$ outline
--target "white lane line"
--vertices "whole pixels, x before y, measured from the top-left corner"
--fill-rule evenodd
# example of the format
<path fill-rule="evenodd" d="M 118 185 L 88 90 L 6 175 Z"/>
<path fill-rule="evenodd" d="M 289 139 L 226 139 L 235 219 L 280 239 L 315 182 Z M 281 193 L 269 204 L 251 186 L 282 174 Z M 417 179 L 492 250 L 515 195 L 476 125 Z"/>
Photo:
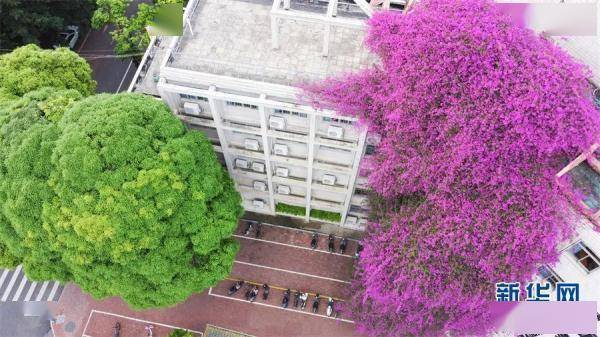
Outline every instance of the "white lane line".
<path fill-rule="evenodd" d="M 80 52 L 87 41 L 91 31 L 91 28 L 90 28 L 87 33 L 82 43 L 78 49 L 77 51 L 78 53 Z"/>
<path fill-rule="evenodd" d="M 93 313 L 94 313 L 94 310 L 91 310 L 85 325 L 84 328 L 84 329 L 82 333 L 82 337 L 87 335 L 86 334 L 86 332 L 90 321 Z"/>
<path fill-rule="evenodd" d="M 25 274 L 24 274 L 22 279 L 16 292 L 12 299 L 12 301 L 17 301 L 19 298 L 28 280 L 27 279 Z"/>
<path fill-rule="evenodd" d="M 162 326 L 171 329 L 178 329 L 187 330 L 196 334 L 203 335 L 203 332 L 193 330 L 181 327 L 160 323 L 153 321 L 145 320 L 132 317 L 109 312 L 101 311 L 93 309 L 92 312 L 95 313 L 101 314 L 118 317 L 143 323 L 151 323 L 154 325 Z M 87 329 L 87 325 L 86 323 L 86 327 Z M 89 319 L 88 322 L 89 324 Z M 85 329 L 84 332 L 85 334 Z"/>
<path fill-rule="evenodd" d="M 53 301 L 54 297 L 59 286 L 59 282 L 55 281 L 54 280 L 54 284 L 49 295 L 47 299 L 47 301 Z"/>
<path fill-rule="evenodd" d="M 129 63 L 129 64 L 126 70 L 118 87 L 116 91 L 117 94 L 119 92 L 128 73 L 133 61 L 131 59 Z"/>
<path fill-rule="evenodd" d="M 290 230 L 295 230 L 304 232 L 308 233 L 312 233 L 311 234 L 315 232 L 315 230 L 310 230 L 302 228 L 292 227 L 288 227 L 280 225 L 277 225 L 259 221 L 261 224 L 269 226 L 274 227 Z M 320 236 L 328 237 L 328 234 L 320 233 L 318 232 L 316 233 Z M 349 241 L 359 242 L 360 241 L 355 239 L 349 238 L 345 238 Z M 255 221 L 257 220 L 243 219 L 239 219 L 242 221 Z M 337 238 L 341 239 L 343 237 L 334 235 L 335 238 Z"/>
<path fill-rule="evenodd" d="M 268 269 L 283 272 L 304 276 L 321 279 L 336 282 L 348 284 L 351 284 L 351 282 L 338 279 L 331 278 L 299 272 L 288 270 L 272 267 L 265 266 L 236 260 L 235 259 L 234 263 L 251 266 L 255 267 Z"/>
<path fill-rule="evenodd" d="M 258 302 L 258 301 L 251 303 L 249 301 L 242 299 L 216 294 L 212 294 L 209 290 L 209 295 L 214 297 L 223 298 L 231 300 L 243 302 L 247 303 L 251 305 L 260 305 L 271 308 L 283 310 L 288 312 L 297 313 L 313 316 L 321 318 L 342 321 L 348 323 L 354 324 L 355 322 L 351 320 L 341 318 L 329 317 L 325 315 L 317 314 L 310 312 L 284 308 L 277 306 L 265 303 Z"/>
<path fill-rule="evenodd" d="M 34 292 L 37 285 L 37 282 L 32 282 L 30 285 L 29 289 L 24 300 L 25 301 L 30 301 L 31 298 Z"/>
<path fill-rule="evenodd" d="M 2 287 L 5 280 L 9 272 L 9 270 L 7 269 L 5 269 L 0 277 L 0 288 Z"/>
<path fill-rule="evenodd" d="M 355 257 L 354 256 L 333 252 L 331 253 L 328 251 L 320 249 L 313 249 L 309 247 L 305 247 L 289 244 L 274 241 L 261 239 L 257 238 L 249 237 L 235 234 L 232 236 L 244 239 L 257 241 L 261 242 L 270 243 L 283 246 L 312 251 L 333 255 L 345 257 L 353 259 Z"/>
<path fill-rule="evenodd" d="M 49 281 L 44 281 L 42 285 L 42 287 L 39 292 L 35 300 L 36 301 L 41 301 L 42 298 L 44 294 L 49 283 Z"/>
<path fill-rule="evenodd" d="M 20 273 L 23 265 L 19 265 L 15 270 L 8 284 L 6 289 L 3 294 L 2 298 L 0 300 L 2 302 L 6 302 L 14 284 Z"/>

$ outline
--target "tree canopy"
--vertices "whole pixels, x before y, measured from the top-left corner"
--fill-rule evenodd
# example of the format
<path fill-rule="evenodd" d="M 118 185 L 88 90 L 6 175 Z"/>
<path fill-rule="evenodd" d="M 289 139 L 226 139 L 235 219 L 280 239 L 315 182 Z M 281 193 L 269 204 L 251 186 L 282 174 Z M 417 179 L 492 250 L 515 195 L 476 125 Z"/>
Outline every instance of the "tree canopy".
<path fill-rule="evenodd" d="M 380 64 L 359 73 L 306 86 L 308 97 L 319 107 L 333 108 L 343 114 L 358 117 L 370 131 L 382 137 L 376 153 L 367 160 L 370 185 L 379 198 L 374 214 L 378 220 L 371 223 L 355 276 L 352 309 L 361 329 L 373 336 L 439 336 L 449 331 L 456 335 L 486 332 L 489 327 L 489 304 L 494 300 L 494 283 L 530 280 L 538 265 L 557 261 L 557 245 L 572 233 L 574 223 L 567 213 L 569 208 L 554 179 L 564 162 L 586 149 L 598 138 L 599 116 L 591 101 L 586 69 L 552 43 L 513 23 L 489 0 L 423 0 L 405 15 L 382 11 L 370 19 L 366 43 L 369 49 L 380 57 Z"/>
<path fill-rule="evenodd" d="M 238 245 L 231 237 L 241 213 L 241 200 L 228 176 L 219 164 L 210 144 L 203 134 L 187 130 L 163 103 L 147 96 L 131 94 L 99 95 L 78 100 L 67 91 L 35 103 L 12 105 L 2 128 L 2 159 L 4 163 L 2 191 L 2 225 L 0 229 L 0 251 L 22 263 L 28 275 L 35 279 L 55 279 L 75 282 L 84 290 L 96 297 L 119 296 L 136 309 L 177 304 L 193 293 L 215 284 L 230 272 Z M 73 105 L 62 114 L 54 103 L 66 101 Z M 22 98 L 32 100 L 31 93 Z M 28 122 L 17 122 L 28 117 Z"/>
<path fill-rule="evenodd" d="M 51 49 L 47 50 L 32 44 L 18 48 L 7 54 L 0 55 L 0 86 L 9 94 L 21 96 L 31 91 L 44 87 L 53 87 L 59 89 L 75 89 L 85 96 L 95 93 L 96 83 L 92 78 L 92 72 L 88 63 L 74 52 L 66 48 Z"/>
<path fill-rule="evenodd" d="M 49 47 L 53 38 L 68 25 L 75 25 L 84 26 L 88 24 L 91 13 L 94 8 L 95 0 L 79 0 L 75 1 L 65 0 L 38 0 L 34 1 L 26 0 L 4 0 L 0 2 L 0 28 L 0 47 L 6 49 L 12 49 L 25 44 L 39 44 Z"/>
<path fill-rule="evenodd" d="M 128 17 L 127 10 L 131 3 L 131 0 L 97 0 L 97 8 L 92 17 L 92 24 L 93 28 L 98 29 L 108 24 L 112 24 L 116 27 L 110 33 L 115 45 L 115 54 L 125 56 L 125 55 L 138 56 L 143 53 L 151 40 L 145 28 L 152 23 L 158 11 L 159 6 L 165 4 L 182 3 L 182 0 L 158 0 L 151 4 L 143 3 L 138 4 L 136 13 Z"/>
<path fill-rule="evenodd" d="M 28 274 L 33 278 L 66 280 L 66 274 L 57 271 L 64 268 L 57 253 L 52 250 L 42 225 L 42 206 L 51 200 L 53 192 L 47 182 L 52 170 L 51 156 L 59 131 L 54 121 L 59 120 L 65 110 L 82 97 L 80 93 L 71 89 L 56 90 L 52 88 L 42 88 L 12 101 L 10 105 L 0 108 L 0 210 L 0 266 L 11 267 L 19 263 L 23 263 Z"/>

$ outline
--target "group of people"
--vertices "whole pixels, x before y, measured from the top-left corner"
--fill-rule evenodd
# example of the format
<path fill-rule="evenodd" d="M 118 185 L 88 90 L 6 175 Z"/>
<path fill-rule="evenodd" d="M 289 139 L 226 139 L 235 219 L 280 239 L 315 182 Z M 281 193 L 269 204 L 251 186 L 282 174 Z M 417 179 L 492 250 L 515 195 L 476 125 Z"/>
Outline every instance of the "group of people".
<path fill-rule="evenodd" d="M 294 294 L 293 307 L 298 309 L 305 310 L 308 301 L 309 293 L 296 290 Z M 260 290 L 257 284 L 249 284 L 245 296 L 246 300 L 252 303 L 257 299 Z M 281 306 L 283 308 L 288 308 L 290 304 L 291 294 L 292 290 L 288 288 L 283 295 Z M 245 282 L 242 280 L 237 280 L 229 289 L 228 294 L 231 296 L 241 289 Z M 317 313 L 319 309 L 321 295 L 317 293 L 314 297 L 312 305 L 312 312 Z M 334 313 L 334 302 L 333 298 L 329 297 L 326 312 L 327 316 L 331 317 Z M 262 297 L 265 302 L 270 294 L 270 287 L 267 283 L 262 285 L 263 293 Z M 336 311 L 335 317 L 337 317 L 337 313 Z"/>

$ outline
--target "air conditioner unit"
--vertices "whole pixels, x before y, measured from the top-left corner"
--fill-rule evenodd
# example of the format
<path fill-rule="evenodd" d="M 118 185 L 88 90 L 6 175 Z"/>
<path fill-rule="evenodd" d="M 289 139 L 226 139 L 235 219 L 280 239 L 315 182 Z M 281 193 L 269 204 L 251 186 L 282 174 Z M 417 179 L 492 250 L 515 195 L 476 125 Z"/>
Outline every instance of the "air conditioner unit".
<path fill-rule="evenodd" d="M 260 199 L 253 199 L 252 203 L 254 207 L 259 208 L 264 208 L 265 204 L 264 200 Z"/>
<path fill-rule="evenodd" d="M 346 221 L 347 224 L 354 225 L 357 223 L 358 219 L 357 217 L 353 216 L 347 216 Z"/>
<path fill-rule="evenodd" d="M 283 144 L 274 144 L 274 154 L 277 155 L 287 156 L 288 154 L 288 146 Z"/>
<path fill-rule="evenodd" d="M 199 104 L 190 102 L 185 102 L 183 105 L 184 110 L 185 114 L 196 116 L 200 116 L 201 112 L 202 114 L 202 109 Z"/>
<path fill-rule="evenodd" d="M 364 218 L 362 218 L 358 221 L 358 225 L 362 227 L 367 225 L 368 220 Z"/>
<path fill-rule="evenodd" d="M 253 188 L 256 190 L 261 191 L 265 191 L 267 190 L 267 186 L 264 182 L 260 181 L 254 181 L 253 184 Z"/>
<path fill-rule="evenodd" d="M 284 129 L 285 127 L 285 119 L 281 117 L 273 116 L 272 115 L 269 119 L 269 127 L 273 129 Z"/>
<path fill-rule="evenodd" d="M 291 190 L 289 186 L 283 185 L 278 185 L 277 188 L 277 192 L 278 194 L 289 195 L 291 192 Z"/>
<path fill-rule="evenodd" d="M 241 159 L 237 158 L 239 159 L 235 159 L 235 167 L 240 168 L 248 169 L 249 167 L 249 162 L 247 160 Z"/>
<path fill-rule="evenodd" d="M 381 136 L 376 134 L 371 134 L 373 135 L 368 135 L 366 139 L 366 143 L 372 145 L 377 145 L 379 144 L 381 140 Z"/>
<path fill-rule="evenodd" d="M 326 174 L 322 176 L 322 184 L 327 185 L 335 185 L 336 177 L 332 175 Z"/>
<path fill-rule="evenodd" d="M 327 130 L 327 136 L 330 138 L 338 138 L 338 139 L 343 137 L 343 128 L 336 126 L 329 126 Z"/>
<path fill-rule="evenodd" d="M 289 169 L 287 168 L 281 167 L 277 167 L 275 172 L 276 176 L 283 177 L 288 177 L 289 173 Z"/>
<path fill-rule="evenodd" d="M 244 140 L 244 145 L 245 149 L 249 150 L 258 151 L 259 149 L 259 144 L 258 140 L 249 138 L 248 138 Z"/>
<path fill-rule="evenodd" d="M 256 172 L 264 173 L 265 169 L 265 164 L 263 163 L 257 162 L 253 162 L 252 165 L 252 170 Z"/>

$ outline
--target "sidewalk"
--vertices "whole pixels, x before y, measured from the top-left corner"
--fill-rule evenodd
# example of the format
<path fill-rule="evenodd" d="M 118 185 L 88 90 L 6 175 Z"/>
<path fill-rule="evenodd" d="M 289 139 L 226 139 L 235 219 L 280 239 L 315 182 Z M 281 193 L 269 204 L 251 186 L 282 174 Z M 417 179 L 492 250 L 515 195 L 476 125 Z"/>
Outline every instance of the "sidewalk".
<path fill-rule="evenodd" d="M 241 246 L 229 280 L 225 280 L 203 293 L 193 295 L 186 301 L 171 308 L 140 311 L 132 311 L 118 297 L 95 301 L 73 284 L 67 285 L 59 302 L 53 306 L 53 314 L 65 316 L 64 322 L 54 325 L 55 337 L 96 337 L 113 336 L 114 326 L 118 320 L 121 325 L 121 337 L 146 336 L 144 328 L 148 323 L 154 326 L 153 337 L 166 337 L 170 331 L 176 327 L 193 330 L 197 336 L 201 336 L 209 324 L 259 337 L 343 337 L 359 336 L 351 319 L 342 315 L 336 319 L 325 316 L 328 296 L 336 298 L 336 311 L 344 298 L 348 298 L 347 290 L 352 275 L 356 242 L 349 240 L 346 255 L 327 253 L 327 236 L 320 236 L 318 251 L 309 248 L 312 232 L 291 228 L 263 225 L 261 237 L 256 238 L 254 232 L 247 236 L 242 235 L 246 225 L 242 222 L 235 235 Z M 267 283 L 272 287 L 267 301 L 262 301 L 262 288 L 256 302 L 250 303 L 244 300 L 247 284 L 233 296 L 226 295 L 228 289 L 237 278 L 258 284 Z M 310 293 L 306 310 L 292 308 L 295 289 Z M 289 309 L 280 308 L 283 291 L 288 288 L 292 289 Z M 315 315 L 310 311 L 315 292 L 321 294 L 319 310 Z M 336 250 L 340 239 L 336 238 Z"/>

